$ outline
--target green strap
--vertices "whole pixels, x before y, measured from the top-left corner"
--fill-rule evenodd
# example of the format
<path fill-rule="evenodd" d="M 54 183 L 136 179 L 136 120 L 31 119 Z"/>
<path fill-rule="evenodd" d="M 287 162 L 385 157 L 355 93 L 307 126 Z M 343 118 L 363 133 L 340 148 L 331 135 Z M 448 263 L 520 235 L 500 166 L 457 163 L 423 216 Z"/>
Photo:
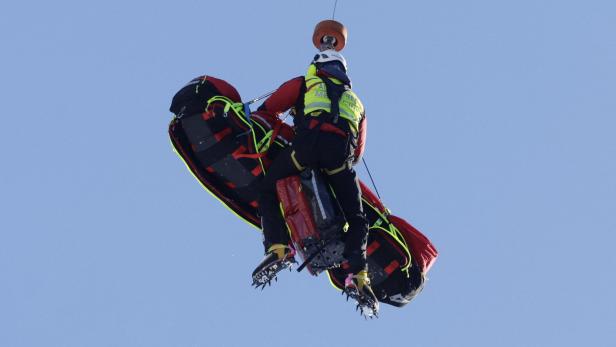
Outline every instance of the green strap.
<path fill-rule="evenodd" d="M 269 138 L 270 139 L 273 133 L 273 130 L 269 130 L 262 139 L 257 145 L 257 152 L 260 153 L 266 152 L 269 148 L 270 144 Z"/>
<path fill-rule="evenodd" d="M 388 233 L 391 237 L 395 239 L 398 244 L 402 247 L 409 260 L 408 265 L 400 270 L 406 272 L 407 278 L 409 275 L 408 270 L 412 264 L 412 256 L 401 232 L 388 220 L 386 216 L 381 213 L 377 208 L 373 206 L 367 201 L 363 198 L 363 204 L 370 206 L 378 215 L 379 217 L 376 221 L 369 229 L 376 228 L 383 230 Z M 381 226 L 386 220 L 389 228 L 385 228 Z"/>
<path fill-rule="evenodd" d="M 254 128 L 253 123 L 247 120 L 245 116 L 243 105 L 242 103 L 237 103 L 226 97 L 222 96 L 215 96 L 209 99 L 208 99 L 206 108 L 210 106 L 214 102 L 220 102 L 225 104 L 224 110 L 225 114 L 231 109 L 240 117 L 238 117 L 248 128 L 251 133 L 254 147 L 258 153 L 260 145 L 256 141 L 256 136 Z M 262 172 L 266 173 L 266 169 L 261 158 L 257 158 L 261 167 Z"/>
<path fill-rule="evenodd" d="M 243 121 L 246 122 L 245 120 L 245 116 L 242 103 L 237 103 L 226 97 L 222 96 L 214 96 L 207 101 L 208 108 L 210 104 L 217 101 L 225 104 L 224 111 L 226 114 L 232 107 L 236 114 L 240 115 Z M 250 126 L 249 122 L 247 124 Z"/>

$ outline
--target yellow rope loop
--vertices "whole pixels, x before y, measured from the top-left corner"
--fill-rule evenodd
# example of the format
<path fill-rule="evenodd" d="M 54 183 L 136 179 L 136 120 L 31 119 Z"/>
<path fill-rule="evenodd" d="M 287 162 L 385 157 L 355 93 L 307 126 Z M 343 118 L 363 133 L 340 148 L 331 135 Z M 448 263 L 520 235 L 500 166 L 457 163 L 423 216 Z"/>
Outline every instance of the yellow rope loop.
<path fill-rule="evenodd" d="M 208 99 L 206 108 L 210 106 L 213 102 L 220 102 L 224 104 L 224 110 L 223 110 L 225 114 L 231 109 L 238 115 L 243 118 L 245 118 L 245 116 L 242 103 L 237 103 L 226 97 L 222 96 L 215 96 L 209 99 Z"/>
<path fill-rule="evenodd" d="M 382 230 L 391 236 L 403 249 L 405 253 L 408 257 L 408 264 L 403 268 L 401 268 L 401 271 L 406 272 L 408 278 L 408 270 L 412 264 L 412 257 L 408 246 L 401 232 L 387 219 L 386 215 L 382 214 L 378 209 L 370 204 L 367 200 L 363 199 L 363 204 L 370 207 L 377 213 L 379 217 L 372 226 L 369 226 L 369 229 L 378 229 Z M 387 222 L 389 228 L 385 228 L 381 225 L 385 222 Z M 391 212 L 388 209 L 386 212 L 387 213 Z"/>

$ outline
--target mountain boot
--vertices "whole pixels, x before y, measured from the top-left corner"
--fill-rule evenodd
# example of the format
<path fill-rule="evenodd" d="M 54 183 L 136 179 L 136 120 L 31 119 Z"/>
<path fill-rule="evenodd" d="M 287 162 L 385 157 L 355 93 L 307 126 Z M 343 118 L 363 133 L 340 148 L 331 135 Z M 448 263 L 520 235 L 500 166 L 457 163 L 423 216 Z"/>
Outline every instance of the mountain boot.
<path fill-rule="evenodd" d="M 295 263 L 294 254 L 295 256 L 295 251 L 286 245 L 282 244 L 273 244 L 267 251 L 265 257 L 252 273 L 253 286 L 263 288 L 267 285 L 271 285 L 271 280 L 277 280 L 277 274 L 283 270 L 291 267 L 292 263 Z"/>
<path fill-rule="evenodd" d="M 368 276 L 368 273 L 365 269 L 355 274 L 349 274 L 345 281 L 345 287 L 343 293 L 347 293 L 347 299 L 350 297 L 357 301 L 356 309 L 360 311 L 363 316 L 372 318 L 374 317 L 378 317 L 379 303 L 370 285 L 370 280 Z"/>

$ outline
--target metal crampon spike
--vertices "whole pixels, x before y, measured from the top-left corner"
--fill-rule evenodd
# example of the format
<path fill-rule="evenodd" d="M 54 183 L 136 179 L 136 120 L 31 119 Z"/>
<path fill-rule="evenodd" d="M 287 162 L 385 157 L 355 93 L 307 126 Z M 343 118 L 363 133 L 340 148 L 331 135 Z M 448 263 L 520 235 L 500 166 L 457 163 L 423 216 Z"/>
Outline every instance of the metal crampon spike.
<path fill-rule="evenodd" d="M 255 280 L 253 278 L 253 281 L 252 286 L 256 289 L 258 289 L 261 285 L 261 281 Z"/>

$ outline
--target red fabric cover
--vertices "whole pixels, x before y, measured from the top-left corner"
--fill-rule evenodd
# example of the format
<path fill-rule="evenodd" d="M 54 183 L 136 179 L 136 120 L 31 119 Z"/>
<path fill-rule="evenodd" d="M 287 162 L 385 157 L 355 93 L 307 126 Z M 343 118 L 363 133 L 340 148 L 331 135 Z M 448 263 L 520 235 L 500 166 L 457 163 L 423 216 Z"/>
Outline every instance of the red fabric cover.
<path fill-rule="evenodd" d="M 306 197 L 301 190 L 301 180 L 299 176 L 295 175 L 279 180 L 276 185 L 278 197 L 283 208 L 283 212 L 286 221 L 289 227 L 292 231 L 291 235 L 294 243 L 303 246 L 303 240 L 309 237 L 316 239 L 320 238 L 316 231 L 317 229 L 313 219 L 311 209 Z"/>
<path fill-rule="evenodd" d="M 359 124 L 358 135 L 357 146 L 354 151 L 354 157 L 353 164 L 357 164 L 361 159 L 364 152 L 367 136 L 367 117 L 364 116 Z"/>
<path fill-rule="evenodd" d="M 410 249 L 412 255 L 416 260 L 424 273 L 427 273 L 439 254 L 436 249 L 429 239 L 409 223 L 399 217 L 390 214 L 380 200 L 364 183 L 360 181 L 360 186 L 363 198 L 382 213 L 386 215 L 388 220 L 401 232 L 406 242 Z"/>
<path fill-rule="evenodd" d="M 234 87 L 226 81 L 209 76 L 203 76 L 204 79 L 209 82 L 219 91 L 221 95 L 225 96 L 235 102 L 241 102 L 241 98 L 240 95 Z"/>
<path fill-rule="evenodd" d="M 389 215 L 388 218 L 391 223 L 401 232 L 410 249 L 412 255 L 416 260 L 420 267 L 423 273 L 427 273 L 438 256 L 437 250 L 427 237 L 403 219 L 393 215 Z"/>
<path fill-rule="evenodd" d="M 264 101 L 261 107 L 254 113 L 259 113 L 261 112 L 266 113 L 272 116 L 277 116 L 294 106 L 299 98 L 302 97 L 301 90 L 304 83 L 304 76 L 299 76 L 284 83 L 270 96 Z"/>

